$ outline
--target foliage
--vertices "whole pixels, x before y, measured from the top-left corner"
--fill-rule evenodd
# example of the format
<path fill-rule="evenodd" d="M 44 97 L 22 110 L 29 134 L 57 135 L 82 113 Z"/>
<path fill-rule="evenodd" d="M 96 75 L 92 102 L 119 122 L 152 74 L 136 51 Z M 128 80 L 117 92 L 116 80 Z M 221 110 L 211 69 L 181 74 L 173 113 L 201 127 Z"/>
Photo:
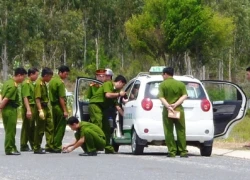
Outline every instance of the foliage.
<path fill-rule="evenodd" d="M 171 0 L 167 1 L 163 0 L 146 0 L 145 3 L 142 14 L 136 15 L 126 22 L 126 31 L 132 47 L 137 52 L 142 53 L 146 53 L 156 59 L 163 59 L 167 65 L 175 66 L 177 68 L 182 72 L 184 68 L 184 61 L 183 57 L 185 52 L 190 52 L 190 56 L 196 57 L 197 64 L 203 65 L 208 62 L 200 57 L 201 56 L 210 55 L 210 59 L 213 55 L 208 53 L 210 52 L 229 45 L 232 43 L 232 34 L 234 27 L 232 20 L 212 11 L 209 7 L 204 7 L 198 0 L 187 0 L 179 1 Z"/>

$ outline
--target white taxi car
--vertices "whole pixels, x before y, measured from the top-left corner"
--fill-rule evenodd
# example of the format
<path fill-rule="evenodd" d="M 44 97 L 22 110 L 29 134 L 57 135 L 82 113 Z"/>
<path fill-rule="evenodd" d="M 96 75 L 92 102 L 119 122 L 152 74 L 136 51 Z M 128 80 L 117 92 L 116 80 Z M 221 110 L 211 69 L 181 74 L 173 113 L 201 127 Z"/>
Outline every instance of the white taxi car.
<path fill-rule="evenodd" d="M 221 137 L 226 138 L 235 124 L 241 120 L 245 116 L 247 108 L 247 99 L 245 94 L 239 86 L 233 83 L 224 81 L 215 81 L 209 80 L 205 81 L 201 81 L 190 76 L 174 76 L 175 79 L 183 82 L 186 86 L 188 97 L 183 104 L 185 114 L 186 126 L 186 135 L 187 145 L 199 147 L 201 156 L 211 156 L 214 138 Z M 162 117 L 162 113 L 163 105 L 157 97 L 159 84 L 163 81 L 162 75 L 155 74 L 155 72 L 162 72 L 162 67 L 152 67 L 149 73 L 140 73 L 134 78 L 128 82 L 124 89 L 127 93 L 129 101 L 125 103 L 120 100 L 124 113 L 124 117 L 118 115 L 116 121 L 117 126 L 113 134 L 112 143 L 117 152 L 120 145 L 131 145 L 132 154 L 138 155 L 143 153 L 145 147 L 149 145 L 165 145 L 165 138 L 163 130 Z M 73 114 L 83 120 L 88 120 L 89 118 L 87 109 L 88 105 L 88 100 L 84 94 L 89 84 L 94 81 L 100 83 L 94 79 L 84 78 L 78 78 L 76 83 L 74 105 L 73 110 Z"/>

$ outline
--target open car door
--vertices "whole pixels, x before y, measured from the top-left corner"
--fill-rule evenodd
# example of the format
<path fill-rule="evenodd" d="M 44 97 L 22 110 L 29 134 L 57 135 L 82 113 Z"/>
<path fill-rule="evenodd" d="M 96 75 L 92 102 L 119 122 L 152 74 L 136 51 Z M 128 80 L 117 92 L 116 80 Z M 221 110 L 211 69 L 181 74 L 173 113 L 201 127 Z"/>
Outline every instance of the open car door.
<path fill-rule="evenodd" d="M 237 85 L 233 83 L 225 81 L 206 80 L 202 80 L 203 84 L 207 92 L 209 97 L 212 104 L 213 112 L 213 117 L 215 129 L 214 130 L 214 138 L 218 137 L 227 138 L 230 132 L 234 125 L 241 121 L 244 117 L 246 113 L 247 109 L 247 98 L 243 90 Z"/>
<path fill-rule="evenodd" d="M 73 108 L 73 116 L 77 117 L 78 118 L 82 121 L 89 121 L 89 116 L 88 109 L 89 99 L 88 94 L 92 86 L 97 86 L 102 84 L 102 82 L 95 79 L 83 77 L 77 77 L 75 85 L 74 95 Z"/>

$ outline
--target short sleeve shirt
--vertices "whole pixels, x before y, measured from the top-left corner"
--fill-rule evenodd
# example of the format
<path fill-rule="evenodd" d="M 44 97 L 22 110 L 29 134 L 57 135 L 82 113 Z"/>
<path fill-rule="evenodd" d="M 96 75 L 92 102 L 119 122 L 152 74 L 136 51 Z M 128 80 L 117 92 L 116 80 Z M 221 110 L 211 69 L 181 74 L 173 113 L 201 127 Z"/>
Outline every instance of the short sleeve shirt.
<path fill-rule="evenodd" d="M 161 83 L 159 87 L 159 92 L 158 97 L 161 98 L 165 98 L 169 104 L 173 104 L 174 103 L 182 96 L 187 94 L 186 88 L 184 83 L 180 81 L 178 81 L 172 78 L 168 78 Z"/>
<path fill-rule="evenodd" d="M 115 89 L 112 81 L 108 81 L 104 83 L 103 84 L 97 91 L 90 100 L 90 103 L 101 103 L 103 108 L 105 109 L 109 107 L 114 106 L 117 104 L 117 98 L 107 98 L 106 99 L 105 94 L 109 92 L 112 93 L 119 92 L 119 91 Z"/>
<path fill-rule="evenodd" d="M 29 101 L 29 104 L 35 104 L 35 97 L 34 90 L 35 86 L 33 82 L 28 78 L 22 83 L 21 88 L 21 94 L 22 98 L 27 97 Z"/>
<path fill-rule="evenodd" d="M 95 83 L 91 83 L 87 92 L 87 98 L 90 99 L 91 99 L 92 96 L 96 93 L 100 86 L 99 84 Z"/>
<path fill-rule="evenodd" d="M 80 121 L 80 126 L 78 130 L 76 131 L 75 135 L 76 139 L 79 139 L 85 136 L 85 133 L 88 132 L 96 133 L 99 137 L 103 137 L 104 138 L 105 136 L 103 131 L 96 125 L 88 122 L 82 121 L 81 123 Z"/>
<path fill-rule="evenodd" d="M 2 90 L 2 99 L 6 97 L 7 98 L 11 101 L 12 101 L 17 104 L 19 104 L 19 99 L 18 88 L 18 84 L 13 80 L 15 79 L 11 79 L 7 80 L 3 85 Z"/>
<path fill-rule="evenodd" d="M 59 102 L 59 99 L 60 97 L 65 99 L 66 102 L 66 91 L 64 81 L 59 77 L 53 77 L 49 83 L 49 98 L 52 103 L 55 102 L 53 103 Z"/>
<path fill-rule="evenodd" d="M 35 86 L 34 92 L 35 94 L 35 98 L 40 98 L 41 102 L 49 102 L 48 93 L 47 84 L 46 86 L 45 82 L 42 81 L 42 78 L 40 78 L 36 81 Z"/>

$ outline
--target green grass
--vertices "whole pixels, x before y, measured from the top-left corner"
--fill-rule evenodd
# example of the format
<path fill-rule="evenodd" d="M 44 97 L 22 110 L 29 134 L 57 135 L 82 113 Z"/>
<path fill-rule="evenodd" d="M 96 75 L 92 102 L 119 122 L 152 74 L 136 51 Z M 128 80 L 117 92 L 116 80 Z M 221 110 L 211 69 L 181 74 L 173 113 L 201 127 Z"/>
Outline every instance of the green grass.
<path fill-rule="evenodd" d="M 249 142 L 250 140 L 250 115 L 249 110 L 248 112 L 242 121 L 236 125 L 235 125 L 230 134 L 228 138 L 223 141 L 230 142 L 240 142 L 238 143 L 245 142 Z"/>

